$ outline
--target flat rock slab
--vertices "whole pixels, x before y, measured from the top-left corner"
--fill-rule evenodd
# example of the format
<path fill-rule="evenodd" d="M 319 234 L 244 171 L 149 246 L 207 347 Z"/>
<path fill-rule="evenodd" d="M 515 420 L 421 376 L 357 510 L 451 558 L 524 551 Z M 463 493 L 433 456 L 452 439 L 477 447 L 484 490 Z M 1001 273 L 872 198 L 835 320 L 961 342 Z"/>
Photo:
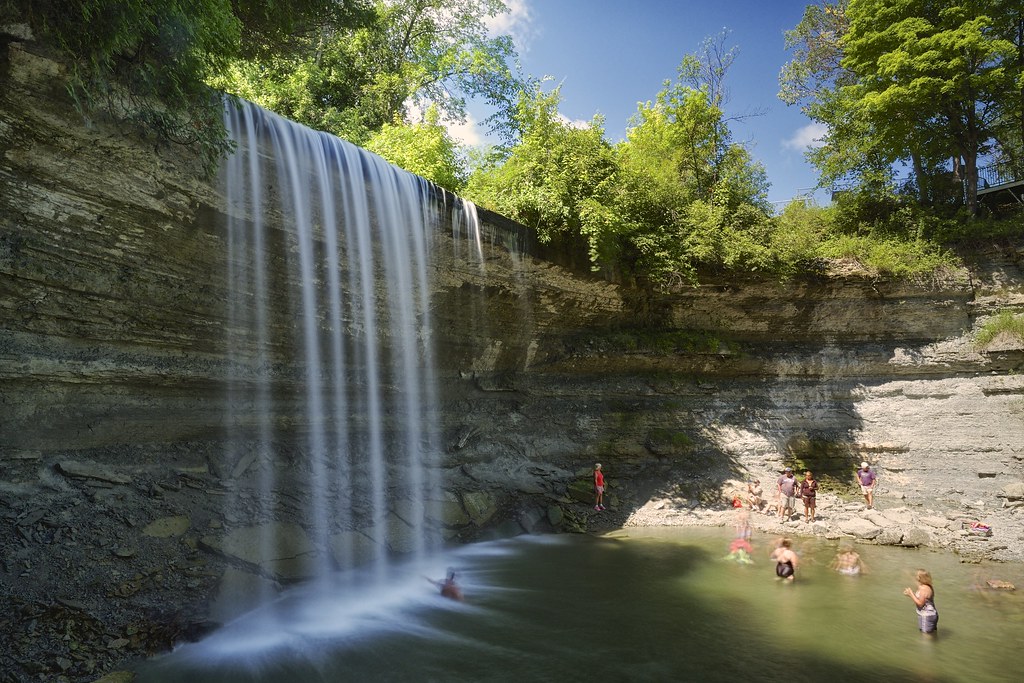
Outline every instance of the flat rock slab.
<path fill-rule="evenodd" d="M 279 580 L 291 581 L 315 576 L 317 555 L 316 550 L 303 528 L 295 524 L 270 522 L 259 526 L 246 527 L 233 530 L 223 538 L 206 537 L 200 542 L 213 550 L 261 568 Z"/>
<path fill-rule="evenodd" d="M 873 539 L 882 533 L 882 529 L 866 519 L 855 519 L 843 520 L 839 525 L 839 529 L 844 533 L 863 539 Z"/>
<path fill-rule="evenodd" d="M 191 525 L 191 521 L 189 517 L 185 516 L 171 516 L 157 519 L 152 522 L 143 529 L 142 533 L 147 536 L 157 538 L 169 538 L 179 536 L 187 532 Z"/>
<path fill-rule="evenodd" d="M 944 529 L 949 527 L 949 520 L 941 517 L 933 516 L 924 516 L 919 519 L 919 522 L 927 526 L 939 529 Z"/>
<path fill-rule="evenodd" d="M 63 474 L 70 477 L 82 479 L 90 479 L 117 484 L 127 484 L 132 481 L 129 476 L 113 472 L 97 464 L 79 461 L 63 461 L 56 464 L 57 469 Z"/>
<path fill-rule="evenodd" d="M 1016 481 L 1018 482 L 1012 482 L 1003 487 L 1001 494 L 1004 497 L 1010 500 L 1019 500 L 1024 499 L 1024 482 Z"/>
<path fill-rule="evenodd" d="M 881 511 L 882 517 L 896 524 L 912 524 L 915 520 L 915 516 L 913 512 L 906 508 L 894 508 Z"/>

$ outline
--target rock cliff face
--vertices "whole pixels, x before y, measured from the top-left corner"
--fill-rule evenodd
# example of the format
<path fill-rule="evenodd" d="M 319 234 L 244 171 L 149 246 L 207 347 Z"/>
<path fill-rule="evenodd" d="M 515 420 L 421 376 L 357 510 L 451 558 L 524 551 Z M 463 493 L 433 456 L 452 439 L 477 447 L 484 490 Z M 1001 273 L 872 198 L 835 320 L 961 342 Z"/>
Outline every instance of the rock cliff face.
<path fill-rule="evenodd" d="M 792 282 L 710 279 L 671 296 L 643 293 L 599 280 L 531 243 L 528 232 L 495 216 L 484 216 L 483 264 L 460 257 L 465 247 L 443 230 L 435 240 L 430 291 L 441 403 L 446 534 L 468 539 L 491 533 L 587 528 L 591 524 L 589 472 L 596 460 L 605 464 L 613 509 L 641 507 L 656 489 L 676 489 L 692 501 L 715 502 L 730 483 L 753 475 L 770 482 L 783 464 L 812 467 L 829 490 L 855 499 L 851 472 L 865 459 L 881 472 L 880 499 L 901 498 L 904 504 L 992 509 L 1003 486 L 1024 476 L 1024 358 L 1019 343 L 976 349 L 972 335 L 984 320 L 1001 309 L 1024 310 L 1024 248 L 994 244 L 971 255 L 969 269 L 926 284 L 823 275 Z M 254 565 L 228 541 L 244 546 L 249 461 L 230 459 L 224 449 L 227 354 L 225 207 L 217 182 L 206 182 L 189 150 L 166 149 L 111 123 L 81 120 L 65 99 L 59 65 L 9 35 L 0 40 L 0 523 L 5 539 L 0 578 L 6 591 L 19 593 L 19 615 L 51 608 L 87 613 L 77 623 L 118 640 L 91 668 L 73 657 L 60 669 L 80 678 L 122 656 L 165 646 L 203 621 L 225 573 L 243 573 L 256 583 L 293 578 L 287 571 Z M 278 469 L 302 468 L 302 425 L 284 392 L 272 409 L 279 429 Z M 299 362 L 283 348 L 273 358 L 279 383 L 298 392 Z M 7 652 L 0 669 L 32 672 L 29 665 Z M 273 517 L 292 525 L 297 515 L 286 498 Z M 228 490 L 238 495 L 239 512 L 225 512 L 221 504 Z M 284 312 L 274 323 L 282 336 L 293 323 Z M 302 530 L 289 525 L 284 532 L 294 541 Z"/>

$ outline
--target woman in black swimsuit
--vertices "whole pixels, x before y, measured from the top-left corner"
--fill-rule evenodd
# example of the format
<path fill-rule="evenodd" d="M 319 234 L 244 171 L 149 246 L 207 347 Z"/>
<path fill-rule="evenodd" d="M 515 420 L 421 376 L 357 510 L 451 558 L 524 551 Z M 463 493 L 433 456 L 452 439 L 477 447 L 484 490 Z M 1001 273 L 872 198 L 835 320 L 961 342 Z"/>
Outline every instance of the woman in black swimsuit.
<path fill-rule="evenodd" d="M 798 559 L 796 554 L 791 548 L 791 542 L 789 538 L 784 538 L 773 552 L 771 557 L 777 562 L 776 569 L 776 573 L 777 577 L 790 581 L 795 580 L 795 571 L 798 565 Z"/>

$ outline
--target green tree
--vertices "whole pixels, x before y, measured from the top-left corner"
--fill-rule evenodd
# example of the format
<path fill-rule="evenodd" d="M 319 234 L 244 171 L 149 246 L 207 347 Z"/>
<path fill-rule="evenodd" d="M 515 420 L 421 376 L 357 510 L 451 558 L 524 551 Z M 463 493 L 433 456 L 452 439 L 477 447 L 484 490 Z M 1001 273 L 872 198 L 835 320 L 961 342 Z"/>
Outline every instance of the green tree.
<path fill-rule="evenodd" d="M 621 189 L 617 197 L 619 257 L 625 267 L 662 283 L 692 280 L 699 268 L 765 268 L 771 259 L 764 247 L 770 224 L 767 197 L 768 182 L 763 167 L 752 160 L 748 150 L 734 141 L 721 105 L 726 101 L 725 80 L 736 50 L 720 50 L 721 42 L 705 42 L 701 53 L 684 57 L 676 82 L 666 82 L 654 101 L 641 104 L 625 139 L 616 149 Z"/>
<path fill-rule="evenodd" d="M 571 125 L 557 112 L 561 97 L 559 88 L 545 93 L 540 82 L 535 82 L 530 89 L 521 92 L 513 124 L 521 133 L 520 140 L 506 154 L 491 158 L 473 173 L 465 192 L 468 198 L 535 229 L 541 240 L 587 238 L 593 261 L 598 262 L 602 257 L 602 238 L 608 232 L 606 222 L 615 220 L 609 209 L 608 195 L 614 185 L 615 164 L 611 148 L 604 138 L 603 121 L 598 117 L 582 128 Z"/>
<path fill-rule="evenodd" d="M 339 14 L 339 5 L 331 0 L 262 3 L 251 0 L 165 0 L 156 4 L 145 0 L 5 0 L 0 7 L 0 20 L 28 23 L 40 39 L 57 50 L 70 66 L 69 91 L 85 113 L 103 112 L 141 124 L 144 129 L 157 132 L 161 139 L 187 144 L 202 143 L 211 167 L 225 146 L 220 99 L 203 82 L 225 69 L 229 61 L 245 51 L 243 37 L 259 36 L 268 44 L 284 44 L 289 33 L 300 23 L 313 18 Z"/>
<path fill-rule="evenodd" d="M 968 206 L 973 214 L 977 210 L 978 158 L 992 151 L 1012 154 L 1015 146 L 1011 135 L 1000 135 L 1000 125 L 1012 122 L 1021 94 L 1020 68 L 1021 48 L 1014 40 L 1020 19 L 1019 3 L 987 0 L 852 0 L 808 8 L 800 25 L 787 35 L 787 43 L 795 49 L 795 58 L 782 70 L 782 97 L 789 102 L 802 102 L 808 115 L 830 126 L 825 146 L 811 153 L 826 181 L 849 173 L 869 182 L 885 180 L 896 161 L 912 164 L 922 200 L 934 200 L 948 194 L 950 158 L 954 177 L 964 181 Z"/>
<path fill-rule="evenodd" d="M 998 104 L 997 120 L 993 126 L 993 134 L 997 141 L 997 161 L 1011 177 L 1024 178 L 1024 5 L 1018 0 L 992 0 L 987 11 L 993 17 L 995 29 L 994 35 L 1014 46 L 1013 55 L 1003 62 L 1011 83 L 1006 97 L 1001 99 Z"/>
<path fill-rule="evenodd" d="M 467 172 L 457 144 L 451 137 L 445 127 L 439 123 L 439 114 L 436 106 L 428 108 L 424 121 L 416 124 L 405 124 L 399 121 L 392 124 L 386 124 L 370 138 L 365 148 L 378 154 L 388 161 L 406 170 L 421 176 L 450 191 L 459 193 L 465 184 Z"/>
<path fill-rule="evenodd" d="M 509 36 L 489 37 L 485 21 L 506 10 L 501 0 L 374 0 L 371 11 L 360 15 L 360 24 L 322 23 L 295 37 L 296 49 L 269 57 L 261 55 L 237 62 L 214 84 L 309 126 L 337 134 L 363 145 L 374 132 L 396 120 L 407 121 L 409 103 L 437 105 L 443 119 L 463 119 L 467 98 L 480 98 L 496 108 L 495 125 L 507 119 L 520 83 L 509 65 L 515 62 L 515 53 Z"/>
<path fill-rule="evenodd" d="M 1014 56 L 1013 44 L 993 36 L 993 18 L 984 12 L 991 4 L 986 0 L 950 0 L 938 3 L 928 0 L 852 0 L 848 11 L 850 27 L 844 42 L 844 65 L 857 76 L 857 84 L 847 86 L 852 104 L 865 119 L 874 123 L 894 161 L 906 157 L 934 158 L 941 149 L 954 158 L 954 171 L 962 162 L 969 210 L 976 214 L 978 179 L 977 157 L 990 151 L 999 102 L 1005 98 L 1013 85 L 1003 63 Z"/>
<path fill-rule="evenodd" d="M 522 131 L 520 143 L 472 174 L 466 194 L 477 202 L 536 228 L 542 239 L 585 239 L 595 266 L 608 268 L 620 277 L 665 286 L 693 280 L 699 268 L 752 269 L 773 267 L 772 257 L 767 248 L 772 227 L 766 200 L 768 183 L 763 169 L 742 145 L 734 142 L 721 106 L 727 99 L 725 80 L 736 51 L 721 49 L 721 39 L 705 42 L 701 53 L 683 58 L 676 82 L 667 82 L 654 101 L 641 104 L 624 141 L 613 149 L 604 139 L 602 121 L 598 118 L 582 129 L 567 124 L 558 112 L 559 92 L 544 93 L 538 84 L 522 95 L 514 124 Z"/>

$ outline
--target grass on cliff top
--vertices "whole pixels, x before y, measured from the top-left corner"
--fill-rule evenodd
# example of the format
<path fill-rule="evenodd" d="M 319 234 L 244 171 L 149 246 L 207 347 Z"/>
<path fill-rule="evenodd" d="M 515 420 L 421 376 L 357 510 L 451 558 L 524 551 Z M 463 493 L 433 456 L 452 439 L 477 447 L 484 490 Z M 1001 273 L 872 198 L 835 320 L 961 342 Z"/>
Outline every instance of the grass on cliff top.
<path fill-rule="evenodd" d="M 983 348 L 993 343 L 996 339 L 1008 336 L 1019 342 L 1024 342 L 1024 315 L 1017 315 L 1009 310 L 1002 310 L 999 314 L 986 321 L 975 336 L 976 345 Z"/>
<path fill-rule="evenodd" d="M 905 198 L 860 196 L 842 199 L 827 207 L 808 206 L 798 203 L 790 204 L 777 218 L 770 243 L 782 271 L 789 274 L 799 274 L 802 264 L 824 263 L 826 271 L 838 276 L 880 276 L 911 280 L 926 278 L 945 280 L 964 269 L 964 264 L 957 252 L 957 247 L 969 252 L 980 243 L 1019 238 L 1024 222 L 1024 212 L 1018 210 L 999 216 L 971 217 L 962 212 L 941 215 L 935 210 L 908 203 Z"/>

